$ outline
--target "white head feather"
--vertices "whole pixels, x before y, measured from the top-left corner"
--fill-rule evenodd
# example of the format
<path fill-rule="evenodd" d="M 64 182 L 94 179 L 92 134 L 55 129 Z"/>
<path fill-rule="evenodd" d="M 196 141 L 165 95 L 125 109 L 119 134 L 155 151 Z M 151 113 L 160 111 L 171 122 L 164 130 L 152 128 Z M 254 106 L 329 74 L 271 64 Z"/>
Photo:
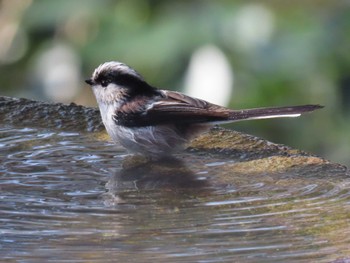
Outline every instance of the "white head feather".
<path fill-rule="evenodd" d="M 115 61 L 109 61 L 111 62 L 106 62 L 98 66 L 95 70 L 92 76 L 93 79 L 95 79 L 101 74 L 105 72 L 118 72 L 126 74 L 132 75 L 138 78 L 143 79 L 142 76 L 133 69 L 123 63 Z"/>

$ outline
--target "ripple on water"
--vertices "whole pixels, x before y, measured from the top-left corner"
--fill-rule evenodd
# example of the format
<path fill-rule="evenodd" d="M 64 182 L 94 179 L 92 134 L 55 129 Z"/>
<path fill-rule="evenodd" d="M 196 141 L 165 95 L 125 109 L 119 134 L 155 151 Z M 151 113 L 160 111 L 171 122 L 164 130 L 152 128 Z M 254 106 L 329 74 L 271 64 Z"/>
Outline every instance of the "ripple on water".
<path fill-rule="evenodd" d="M 175 261 L 233 262 L 328 262 L 337 258 L 350 257 L 349 245 L 350 237 L 350 183 L 347 178 L 324 174 L 321 178 L 293 174 L 233 174 L 229 183 L 221 179 L 223 166 L 230 161 L 222 157 L 198 156 L 186 153 L 178 156 L 181 161 L 157 170 L 158 164 L 140 166 L 136 169 L 122 169 L 121 160 L 125 158 L 125 151 L 109 142 L 98 141 L 88 134 L 49 131 L 38 129 L 22 129 L 3 127 L 0 131 L 0 257 L 5 260 L 23 260 L 27 262 L 54 260 L 85 260 L 103 262 L 116 258 L 121 261 L 150 261 L 154 262 Z"/>

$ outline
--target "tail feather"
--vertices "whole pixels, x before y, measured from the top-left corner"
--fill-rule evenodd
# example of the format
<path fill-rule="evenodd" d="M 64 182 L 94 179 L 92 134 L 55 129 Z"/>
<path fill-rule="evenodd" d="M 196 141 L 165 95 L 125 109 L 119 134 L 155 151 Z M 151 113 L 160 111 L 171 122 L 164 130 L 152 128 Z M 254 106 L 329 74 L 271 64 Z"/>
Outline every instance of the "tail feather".
<path fill-rule="evenodd" d="M 313 111 L 325 107 L 320 105 L 302 105 L 298 106 L 275 107 L 265 108 L 260 108 L 241 110 L 237 110 L 231 111 L 229 117 L 230 121 L 239 121 L 257 119 L 279 118 L 288 117 L 299 117 L 301 114 Z"/>

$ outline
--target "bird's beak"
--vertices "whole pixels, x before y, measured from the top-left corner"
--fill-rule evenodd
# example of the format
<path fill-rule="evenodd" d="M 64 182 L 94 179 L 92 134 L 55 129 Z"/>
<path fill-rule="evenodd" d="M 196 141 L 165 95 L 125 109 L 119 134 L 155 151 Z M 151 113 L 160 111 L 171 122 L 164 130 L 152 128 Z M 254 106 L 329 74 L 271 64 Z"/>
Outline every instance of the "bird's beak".
<path fill-rule="evenodd" d="M 95 83 L 92 79 L 88 79 L 84 81 L 91 86 L 95 84 Z"/>

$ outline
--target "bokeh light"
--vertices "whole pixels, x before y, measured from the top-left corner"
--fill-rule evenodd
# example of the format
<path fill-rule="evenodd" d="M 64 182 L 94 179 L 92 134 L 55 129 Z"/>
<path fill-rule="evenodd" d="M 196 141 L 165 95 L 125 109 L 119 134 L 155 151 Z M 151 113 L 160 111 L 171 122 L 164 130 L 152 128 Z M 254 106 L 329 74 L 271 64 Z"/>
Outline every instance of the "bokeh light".
<path fill-rule="evenodd" d="M 91 75 L 94 68 L 105 61 L 119 60 L 135 68 L 151 84 L 158 87 L 186 92 L 236 108 L 318 103 L 327 106 L 323 110 L 298 119 L 258 121 L 235 124 L 229 127 L 322 155 L 332 160 L 350 164 L 350 86 L 350 29 L 349 2 L 345 1 L 254 1 L 216 1 L 96 0 L 62 0 L 58 1 L 36 0 L 1 0 L 0 8 L 0 95 L 12 96 L 68 103 L 72 101 L 80 104 L 92 106 L 96 104 L 91 92 L 83 80 Z"/>

